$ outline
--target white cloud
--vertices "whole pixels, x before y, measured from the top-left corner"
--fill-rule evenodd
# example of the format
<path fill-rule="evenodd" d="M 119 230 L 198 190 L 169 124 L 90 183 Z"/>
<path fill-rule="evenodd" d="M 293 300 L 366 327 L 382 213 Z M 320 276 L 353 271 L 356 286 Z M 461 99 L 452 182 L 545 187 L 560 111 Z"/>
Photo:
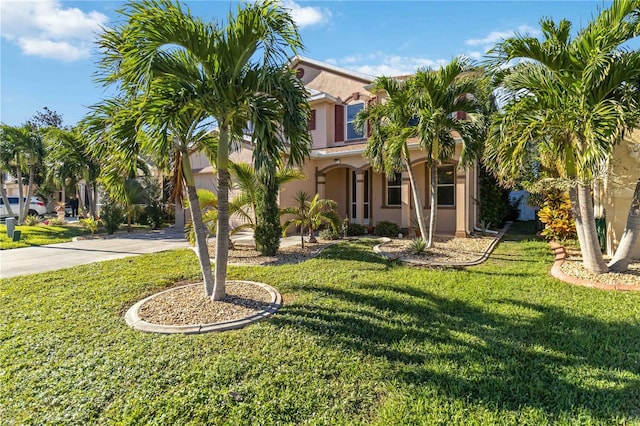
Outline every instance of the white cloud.
<path fill-rule="evenodd" d="M 366 74 L 374 77 L 383 75 L 386 76 L 398 76 L 416 73 L 417 69 L 426 67 L 438 68 L 450 61 L 443 59 L 433 59 L 415 56 L 410 56 L 388 55 L 382 52 L 376 52 L 370 54 L 349 56 L 336 60 L 332 60 L 333 64 Z"/>
<path fill-rule="evenodd" d="M 472 59 L 477 60 L 479 60 L 483 57 L 483 53 L 476 51 L 470 51 L 472 52 L 467 52 L 466 55 L 467 56 Z"/>
<path fill-rule="evenodd" d="M 281 4 L 285 8 L 290 10 L 293 18 L 297 25 L 301 28 L 327 22 L 331 16 L 331 11 L 325 8 L 321 8 L 309 6 L 302 6 L 294 1 L 292 0 L 282 0 Z"/>
<path fill-rule="evenodd" d="M 541 34 L 539 30 L 526 25 L 522 25 L 518 27 L 519 28 L 503 31 L 493 31 L 483 38 L 477 39 L 469 39 L 465 41 L 465 44 L 472 46 L 476 46 L 480 45 L 489 46 L 501 41 L 514 35 L 517 33 L 522 34 L 528 34 L 531 36 L 536 37 Z"/>
<path fill-rule="evenodd" d="M 66 61 L 73 61 L 89 57 L 92 42 L 102 26 L 106 25 L 108 17 L 96 11 L 84 12 L 78 8 L 64 7 L 59 0 L 20 1 L 12 0 L 1 0 L 0 5 L 0 12 L 2 31 L 1 36 L 6 39 L 15 42 L 25 54 Z"/>

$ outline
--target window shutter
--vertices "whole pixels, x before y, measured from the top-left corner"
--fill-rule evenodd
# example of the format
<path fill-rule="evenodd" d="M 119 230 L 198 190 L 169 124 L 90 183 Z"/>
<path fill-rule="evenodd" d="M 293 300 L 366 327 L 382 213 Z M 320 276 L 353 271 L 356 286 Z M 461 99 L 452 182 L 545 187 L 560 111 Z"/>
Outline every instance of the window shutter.
<path fill-rule="evenodd" d="M 335 105 L 335 142 L 340 142 L 344 141 L 345 128 L 344 123 L 345 119 L 344 110 L 344 106 L 340 105 Z"/>
<path fill-rule="evenodd" d="M 316 111 L 317 110 L 313 109 L 311 111 L 309 123 L 309 130 L 315 130 L 316 128 Z"/>

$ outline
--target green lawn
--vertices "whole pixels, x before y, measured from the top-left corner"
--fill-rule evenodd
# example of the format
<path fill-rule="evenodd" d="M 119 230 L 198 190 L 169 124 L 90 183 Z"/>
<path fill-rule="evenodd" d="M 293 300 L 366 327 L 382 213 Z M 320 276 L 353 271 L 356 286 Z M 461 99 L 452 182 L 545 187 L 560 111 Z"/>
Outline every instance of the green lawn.
<path fill-rule="evenodd" d="M 2 224 L 0 227 L 0 250 L 10 249 L 24 247 L 45 245 L 72 241 L 73 237 L 90 233 L 88 231 L 79 226 L 49 226 L 45 225 L 29 226 L 16 226 L 15 230 L 21 230 L 21 236 L 20 241 L 14 242 L 11 238 L 7 236 L 6 229 L 6 225 Z"/>
<path fill-rule="evenodd" d="M 267 282 L 282 291 L 285 305 L 275 317 L 234 332 L 194 336 L 145 334 L 128 329 L 122 317 L 127 308 L 148 294 L 198 276 L 198 265 L 191 249 L 94 264 L 68 270 L 0 281 L 0 424 L 373 424 L 382 425 L 411 424 L 530 424 L 640 424 L 640 295 L 592 290 L 559 282 L 547 275 L 553 259 L 546 243 L 522 240 L 515 227 L 484 265 L 457 271 L 416 269 L 388 264 L 371 252 L 371 243 L 346 242 L 329 248 L 321 257 L 301 264 L 275 267 L 230 267 L 230 277 Z"/>

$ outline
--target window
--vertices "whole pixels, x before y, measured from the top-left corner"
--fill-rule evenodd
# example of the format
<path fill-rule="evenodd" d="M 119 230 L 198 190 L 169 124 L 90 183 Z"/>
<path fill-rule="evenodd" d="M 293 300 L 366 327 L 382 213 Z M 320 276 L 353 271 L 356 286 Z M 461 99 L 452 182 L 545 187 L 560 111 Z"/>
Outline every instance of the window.
<path fill-rule="evenodd" d="M 364 137 L 364 133 L 355 129 L 354 123 L 355 117 L 358 112 L 364 109 L 364 103 L 357 103 L 359 104 L 347 105 L 346 108 L 346 140 L 360 139 Z"/>
<path fill-rule="evenodd" d="M 402 201 L 401 190 L 401 185 L 402 181 L 401 177 L 401 173 L 395 173 L 392 180 L 387 180 L 387 206 L 400 206 Z"/>
<path fill-rule="evenodd" d="M 309 128 L 309 130 L 316 130 L 316 110 L 314 109 L 312 109 L 310 115 L 309 124 L 308 122 Z"/>
<path fill-rule="evenodd" d="M 454 165 L 443 165 L 437 167 L 437 202 L 438 206 L 455 206 L 455 169 Z"/>

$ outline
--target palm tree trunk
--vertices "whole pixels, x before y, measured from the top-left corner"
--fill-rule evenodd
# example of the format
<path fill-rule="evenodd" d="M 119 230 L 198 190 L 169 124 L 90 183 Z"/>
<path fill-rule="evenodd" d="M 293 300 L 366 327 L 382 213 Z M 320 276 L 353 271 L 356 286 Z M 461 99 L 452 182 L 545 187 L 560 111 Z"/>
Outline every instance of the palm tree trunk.
<path fill-rule="evenodd" d="M 580 215 L 580 204 L 578 198 L 578 193 L 576 188 L 572 187 L 569 191 L 569 195 L 571 203 L 571 212 L 574 219 L 576 228 L 576 232 L 579 244 L 581 251 L 582 259 L 586 258 L 584 241 L 586 241 L 582 219 Z"/>
<path fill-rule="evenodd" d="M 418 223 L 419 228 L 423 237 L 428 234 L 425 232 L 424 217 L 420 195 L 416 185 L 415 178 L 413 171 L 410 164 L 408 155 L 403 162 L 408 174 L 413 197 L 416 211 L 416 216 Z"/>
<path fill-rule="evenodd" d="M 437 164 L 430 164 L 430 214 L 429 231 L 427 244 L 427 248 L 431 248 L 433 244 L 433 240 L 434 232 L 436 224 L 437 210 Z"/>
<path fill-rule="evenodd" d="M 304 249 L 304 228 L 301 224 L 300 229 L 301 243 L 301 247 L 303 251 Z"/>
<path fill-rule="evenodd" d="M 632 251 L 640 233 L 640 179 L 638 179 L 629 211 L 626 226 L 618 247 L 611 261 L 608 266 L 612 271 L 619 272 L 627 271 L 633 255 Z"/>
<path fill-rule="evenodd" d="M 27 217 L 30 206 L 30 199 L 32 195 L 35 176 L 35 166 L 30 166 L 29 177 L 27 189 L 26 200 L 24 208 L 24 210 L 22 213 L 22 220 L 23 220 Z"/>
<path fill-rule="evenodd" d="M 18 224 L 22 224 L 24 219 L 23 215 L 24 205 L 24 192 L 22 178 L 22 172 L 18 163 L 16 175 L 18 184 L 19 202 L 18 220 Z"/>
<path fill-rule="evenodd" d="M 9 203 L 8 198 L 5 187 L 4 186 L 4 182 L 5 172 L 1 170 L 0 171 L 0 195 L 3 201 L 6 208 L 8 217 L 13 217 L 14 214 L 12 209 Z"/>
<path fill-rule="evenodd" d="M 194 185 L 187 185 L 187 193 L 189 201 L 189 206 L 196 238 L 196 251 L 199 261 L 204 284 L 205 294 L 206 297 L 211 296 L 214 285 L 209 254 L 206 239 L 206 229 L 202 217 L 202 213 L 199 204 L 196 189 Z"/>
<path fill-rule="evenodd" d="M 97 183 L 94 181 L 92 184 L 92 191 L 90 191 L 89 203 L 90 215 L 95 219 L 97 219 Z"/>
<path fill-rule="evenodd" d="M 229 204 L 228 200 L 229 182 L 228 168 L 229 138 L 228 130 L 226 126 L 220 126 L 219 142 L 217 153 L 218 197 L 218 208 L 216 244 L 215 271 L 215 284 L 213 289 L 212 300 L 222 300 L 226 294 L 226 279 L 228 256 L 229 222 Z"/>
<path fill-rule="evenodd" d="M 595 223 L 594 210 L 591 195 L 591 190 L 590 186 L 579 183 L 577 189 L 580 217 L 582 221 L 583 234 L 584 240 L 580 242 L 581 249 L 583 254 L 583 265 L 590 271 L 596 273 L 604 273 L 608 272 L 608 267 L 604 261 L 599 242 Z M 580 237 L 580 233 L 577 235 Z"/>

